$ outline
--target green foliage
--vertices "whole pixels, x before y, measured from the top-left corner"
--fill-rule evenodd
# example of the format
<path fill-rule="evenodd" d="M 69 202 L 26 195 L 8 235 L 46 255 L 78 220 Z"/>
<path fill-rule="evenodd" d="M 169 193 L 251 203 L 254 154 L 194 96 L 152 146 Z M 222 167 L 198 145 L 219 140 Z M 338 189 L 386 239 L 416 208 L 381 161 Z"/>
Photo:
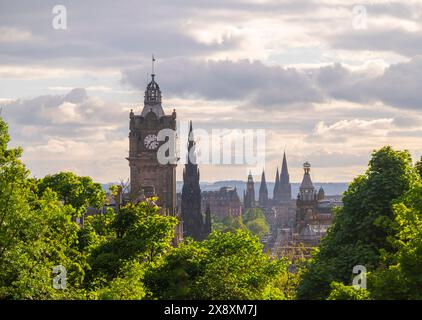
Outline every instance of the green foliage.
<path fill-rule="evenodd" d="M 164 216 L 159 213 L 159 208 L 146 202 L 141 202 L 136 205 L 129 204 L 121 208 L 119 213 L 114 220 L 112 224 L 112 228 L 114 232 L 114 236 L 106 242 L 94 249 L 90 257 L 90 262 L 92 269 L 92 273 L 96 276 L 105 276 L 107 280 L 115 277 L 124 263 L 135 259 L 152 262 L 158 257 L 169 249 L 171 240 L 174 238 L 174 231 L 178 222 L 176 218 L 169 216 Z"/>
<path fill-rule="evenodd" d="M 21 149 L 8 149 L 7 145 L 9 141 L 6 124 L 0 119 L 0 271 L 0 299 L 56 299 L 70 297 L 78 290 L 83 280 L 85 263 L 84 258 L 77 249 L 77 238 L 78 226 L 69 218 L 74 212 L 72 207 L 63 205 L 58 201 L 55 193 L 48 189 L 39 195 L 35 194 L 34 180 L 28 179 L 28 172 L 20 161 Z M 52 287 L 52 268 L 57 265 L 62 265 L 66 267 L 68 272 L 68 282 L 72 289 L 57 290 Z"/>
<path fill-rule="evenodd" d="M 415 168 L 420 177 L 422 178 L 422 156 L 421 158 L 417 163 L 416 161 Z"/>
<path fill-rule="evenodd" d="M 105 193 L 100 184 L 94 183 L 90 177 L 80 177 L 70 172 L 61 172 L 61 173 L 50 175 L 38 180 L 38 184 L 37 187 L 39 196 L 48 188 L 49 188 L 57 193 L 60 200 L 62 200 L 64 204 L 68 204 L 75 208 L 78 215 L 84 214 L 88 205 L 97 208 L 101 208 L 105 202 Z"/>
<path fill-rule="evenodd" d="M 368 280 L 370 285 L 370 289 L 375 299 L 409 299 L 422 300 L 422 294 L 421 290 L 422 284 L 422 183 L 417 183 L 414 188 L 407 193 L 402 202 L 395 204 L 393 208 L 395 213 L 395 225 L 397 233 L 389 239 L 396 250 L 391 253 L 387 252 L 383 252 L 383 260 L 378 269 L 369 275 Z"/>
<path fill-rule="evenodd" d="M 248 230 L 252 232 L 255 236 L 256 235 L 261 238 L 263 236 L 269 232 L 269 226 L 266 220 L 263 210 L 259 208 L 251 208 L 246 211 L 243 217 L 243 221 Z"/>
<path fill-rule="evenodd" d="M 120 272 L 119 276 L 115 278 L 108 283 L 106 287 L 99 289 L 99 299 L 106 300 L 140 300 L 144 298 L 146 294 L 146 292 L 142 281 L 144 273 L 144 268 L 142 264 L 136 261 L 132 261 L 124 264 Z"/>
<path fill-rule="evenodd" d="M 271 260 L 262 251 L 262 247 L 258 238 L 246 232 L 238 230 L 238 231 L 225 233 L 213 232 L 208 239 L 201 242 L 188 242 L 174 249 L 156 266 L 149 269 L 146 274 L 145 279 L 146 286 L 155 298 L 164 299 L 262 299 L 270 297 L 282 298 L 282 294 L 276 287 L 272 287 L 274 279 L 286 270 L 286 263 L 282 260 Z"/>
<path fill-rule="evenodd" d="M 217 217 L 213 217 L 213 221 L 212 226 L 213 231 L 226 232 L 235 232 L 238 230 L 242 230 L 246 231 L 247 227 L 244 225 L 243 220 L 241 216 L 233 216 L 229 215 L 221 219 Z"/>
<path fill-rule="evenodd" d="M 369 270 L 376 268 L 380 260 L 379 249 L 389 251 L 393 249 L 386 236 L 394 234 L 394 229 L 392 204 L 400 199 L 411 187 L 418 178 L 412 165 L 411 157 L 407 151 L 395 151 L 390 147 L 385 147 L 373 153 L 366 174 L 358 177 L 351 183 L 343 198 L 344 206 L 337 210 L 333 223 L 326 237 L 321 241 L 320 250 L 309 263 L 298 290 L 298 299 L 323 299 L 327 297 L 330 291 L 330 283 L 334 281 L 350 284 L 352 277 L 352 270 L 355 265 L 364 265 Z"/>
<path fill-rule="evenodd" d="M 354 288 L 353 286 L 349 286 L 342 284 L 344 283 L 336 282 L 332 282 L 330 286 L 331 288 L 331 292 L 327 299 L 328 300 L 367 300 L 371 299 L 370 295 L 368 291 L 362 288 Z"/>
<path fill-rule="evenodd" d="M 227 232 L 235 232 L 238 230 L 242 230 L 246 231 L 249 230 L 252 234 L 256 235 L 260 238 L 269 232 L 269 227 L 262 209 L 258 208 L 247 209 L 243 217 L 239 216 L 234 217 L 230 215 L 220 219 L 215 216 L 212 225 L 214 231 Z"/>

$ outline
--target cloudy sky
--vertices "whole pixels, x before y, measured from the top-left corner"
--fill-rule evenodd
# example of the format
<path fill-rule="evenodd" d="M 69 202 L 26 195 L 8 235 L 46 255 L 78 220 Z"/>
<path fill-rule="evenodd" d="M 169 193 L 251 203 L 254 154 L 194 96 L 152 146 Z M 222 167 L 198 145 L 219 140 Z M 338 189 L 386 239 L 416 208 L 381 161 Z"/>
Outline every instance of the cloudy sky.
<path fill-rule="evenodd" d="M 287 152 L 292 181 L 301 181 L 303 161 L 308 160 L 313 166 L 313 179 L 322 182 L 348 181 L 364 171 L 372 150 L 388 144 L 400 149 L 408 149 L 416 160 L 422 153 L 422 0 L 391 1 L 381 0 L 355 2 L 347 0 L 242 0 L 68 1 L 0 0 L 0 101 L 3 116 L 9 124 L 13 144 L 24 147 L 24 160 L 34 176 L 39 177 L 62 170 L 70 170 L 82 175 L 88 175 L 100 182 L 111 182 L 128 177 L 128 113 L 132 107 L 137 114 L 141 111 L 147 76 L 151 69 L 151 53 L 156 55 L 156 78 L 162 89 L 164 109 L 169 113 L 175 107 L 179 120 L 193 120 L 195 127 L 210 130 L 214 128 L 245 129 L 266 129 L 266 164 L 267 180 L 272 180 L 277 166 L 281 164 L 283 149 Z M 245 179 L 245 168 L 240 166 L 201 166 L 202 181 L 228 179 Z M 56 5 L 64 5 L 67 10 L 67 29 L 54 29 L 52 22 L 56 15 L 52 11 Z"/>

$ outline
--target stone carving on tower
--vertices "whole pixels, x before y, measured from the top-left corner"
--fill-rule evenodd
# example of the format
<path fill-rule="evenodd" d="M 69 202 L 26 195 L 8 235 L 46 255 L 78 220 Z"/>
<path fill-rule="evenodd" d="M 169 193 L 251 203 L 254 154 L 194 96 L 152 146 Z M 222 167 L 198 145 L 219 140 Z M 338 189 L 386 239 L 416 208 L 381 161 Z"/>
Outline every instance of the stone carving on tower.
<path fill-rule="evenodd" d="M 199 241 L 205 239 L 211 231 L 211 220 L 209 206 L 207 207 L 205 223 L 201 209 L 201 191 L 199 182 L 200 178 L 200 174 L 196 160 L 195 144 L 192 127 L 192 122 L 190 122 L 190 126 L 188 144 L 188 150 L 187 161 L 183 173 L 183 185 L 181 197 L 181 211 L 183 224 L 184 236 L 192 237 L 195 240 Z"/>

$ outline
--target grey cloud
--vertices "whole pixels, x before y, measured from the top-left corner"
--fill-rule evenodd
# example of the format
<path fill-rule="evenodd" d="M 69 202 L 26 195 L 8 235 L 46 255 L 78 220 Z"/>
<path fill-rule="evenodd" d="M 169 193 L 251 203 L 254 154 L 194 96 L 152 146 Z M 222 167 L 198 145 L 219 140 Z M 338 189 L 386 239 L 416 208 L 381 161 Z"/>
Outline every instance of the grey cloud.
<path fill-rule="evenodd" d="M 214 100 L 234 100 L 245 101 L 252 107 L 280 107 L 295 103 L 305 103 L 322 101 L 321 94 L 306 74 L 296 69 L 285 69 L 277 66 L 269 67 L 257 61 L 242 60 L 235 62 L 229 60 L 219 61 L 194 61 L 186 59 L 171 59 L 158 64 L 158 70 L 157 80 L 164 89 L 164 95 L 188 98 L 196 97 Z M 123 82 L 132 85 L 140 90 L 145 90 L 147 67 L 123 70 Z"/>
<path fill-rule="evenodd" d="M 347 100 L 355 102 L 366 103 L 376 101 L 381 101 L 386 104 L 399 108 L 405 108 L 419 110 L 421 109 L 422 93 L 420 89 L 420 84 L 422 80 L 422 56 L 417 56 L 408 62 L 392 65 L 386 69 L 382 75 L 375 77 L 366 76 L 362 74 L 350 72 L 340 65 L 335 65 L 319 69 L 319 74 L 316 78 L 318 83 L 325 92 L 330 96 L 334 98 Z"/>
<path fill-rule="evenodd" d="M 76 88 L 64 95 L 50 95 L 42 96 L 31 99 L 18 99 L 4 104 L 3 116 L 9 125 L 13 138 L 20 142 L 28 143 L 30 141 L 39 143 L 46 140 L 51 137 L 63 137 L 81 139 L 89 139 L 97 134 L 112 135 L 123 137 L 127 134 L 126 122 L 128 115 L 120 105 L 89 97 L 84 88 Z"/>
<path fill-rule="evenodd" d="M 411 32 L 400 29 L 382 28 L 384 29 L 351 30 L 345 33 L 339 33 L 333 34 L 327 37 L 328 41 L 333 48 L 352 50 L 377 51 L 386 51 L 395 52 L 401 55 L 411 57 L 422 54 L 422 32 Z"/>
<path fill-rule="evenodd" d="M 242 101 L 242 106 L 261 109 L 270 108 L 294 108 L 304 109 L 311 103 L 323 102 L 329 99 L 337 99 L 360 103 L 371 103 L 379 101 L 396 108 L 421 109 L 422 91 L 419 84 L 422 80 L 422 56 L 418 56 L 408 62 L 392 65 L 386 69 L 382 75 L 373 76 L 360 72 L 353 72 L 339 64 L 322 67 L 309 73 L 298 69 L 275 66 L 268 66 L 256 61 L 204 61 L 184 59 L 175 59 L 167 60 L 159 64 L 158 69 L 157 81 L 162 85 L 164 97 L 203 98 L 213 100 L 233 100 Z M 146 86 L 148 67 L 123 70 L 122 81 L 138 89 L 142 92 Z"/>

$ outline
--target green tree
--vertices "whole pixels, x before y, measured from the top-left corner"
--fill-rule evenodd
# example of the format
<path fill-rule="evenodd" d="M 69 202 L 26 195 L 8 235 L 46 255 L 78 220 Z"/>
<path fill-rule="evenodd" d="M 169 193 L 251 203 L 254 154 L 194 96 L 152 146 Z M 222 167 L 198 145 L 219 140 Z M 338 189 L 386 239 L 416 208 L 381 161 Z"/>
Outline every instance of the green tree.
<path fill-rule="evenodd" d="M 39 196 L 48 188 L 56 192 L 64 204 L 68 204 L 75 208 L 78 216 L 79 216 L 85 213 L 88 206 L 91 206 L 99 209 L 105 204 L 105 193 L 100 184 L 96 183 L 89 177 L 80 177 L 71 172 L 61 172 L 56 174 L 50 175 L 38 180 L 37 190 L 38 189 Z"/>
<path fill-rule="evenodd" d="M 422 294 L 421 290 L 422 286 L 422 183 L 417 183 L 406 195 L 403 201 L 394 205 L 395 220 L 397 232 L 395 236 L 390 238 L 391 244 L 397 250 L 391 253 L 384 251 L 382 256 L 383 258 L 378 268 L 368 276 L 368 287 L 375 299 L 411 299 L 422 300 Z"/>
<path fill-rule="evenodd" d="M 422 176 L 422 156 L 420 160 L 416 162 L 415 166 L 416 170 L 421 178 Z"/>
<path fill-rule="evenodd" d="M 331 287 L 331 291 L 329 296 L 328 296 L 327 300 L 367 300 L 371 299 L 370 294 L 366 289 L 361 288 L 357 289 L 352 286 L 343 285 L 345 284 L 338 282 L 332 282 L 330 286 Z"/>
<path fill-rule="evenodd" d="M 266 220 L 263 210 L 259 208 L 251 208 L 246 211 L 243 217 L 243 221 L 248 230 L 252 232 L 255 236 L 256 235 L 261 238 L 263 236 L 269 232 L 269 226 Z"/>
<path fill-rule="evenodd" d="M 98 290 L 98 295 L 99 299 L 104 300 L 140 300 L 144 298 L 146 294 L 145 288 L 143 283 L 144 269 L 144 265 L 139 262 L 135 260 L 127 262 L 123 265 L 122 269 L 117 277 L 113 279 L 104 287 Z"/>
<path fill-rule="evenodd" d="M 62 205 L 57 199 L 57 195 L 48 188 L 39 197 L 34 192 L 34 181 L 28 178 L 29 173 L 19 159 L 22 152 L 20 148 L 8 149 L 9 136 L 5 122 L 0 119 L 0 299 L 35 299 L 68 298 L 79 292 L 84 275 L 84 258 L 77 249 L 77 225 L 70 220 L 70 216 L 74 211 L 72 207 Z M 52 287 L 53 269 L 57 265 L 63 265 L 67 270 L 67 281 L 69 289 L 63 290 L 57 290 Z"/>
<path fill-rule="evenodd" d="M 274 280 L 287 270 L 285 260 L 272 260 L 262 252 L 262 246 L 257 237 L 251 236 L 249 232 L 239 231 L 222 233 L 214 232 L 205 240 L 201 242 L 190 241 L 175 248 L 156 266 L 148 269 L 145 276 L 145 285 L 152 294 L 151 298 L 166 299 L 248 299 L 283 298 L 282 292 L 274 286 Z"/>
<path fill-rule="evenodd" d="M 298 289 L 298 299 L 324 299 L 330 294 L 330 283 L 334 281 L 350 284 L 353 276 L 352 270 L 355 265 L 364 265 L 369 271 L 374 269 L 378 266 L 380 259 L 380 248 L 389 252 L 394 249 L 386 238 L 394 233 L 392 204 L 403 196 L 411 187 L 417 179 L 410 155 L 407 151 L 395 151 L 390 147 L 384 147 L 374 152 L 369 163 L 369 167 L 365 174 L 358 177 L 351 183 L 343 198 L 344 206 L 336 211 L 333 223 L 326 236 L 321 242 L 319 250 L 310 261 Z"/>
<path fill-rule="evenodd" d="M 120 209 L 119 214 L 115 216 L 112 226 L 114 233 L 113 237 L 93 250 L 89 259 L 92 269 L 93 276 L 102 276 L 109 280 L 117 276 L 122 266 L 128 261 L 132 261 L 135 259 L 139 261 L 152 262 L 171 247 L 171 242 L 174 237 L 174 231 L 178 222 L 176 218 L 171 216 L 165 216 L 160 213 L 158 207 L 147 202 L 141 202 L 136 205 L 132 204 L 128 204 Z"/>

